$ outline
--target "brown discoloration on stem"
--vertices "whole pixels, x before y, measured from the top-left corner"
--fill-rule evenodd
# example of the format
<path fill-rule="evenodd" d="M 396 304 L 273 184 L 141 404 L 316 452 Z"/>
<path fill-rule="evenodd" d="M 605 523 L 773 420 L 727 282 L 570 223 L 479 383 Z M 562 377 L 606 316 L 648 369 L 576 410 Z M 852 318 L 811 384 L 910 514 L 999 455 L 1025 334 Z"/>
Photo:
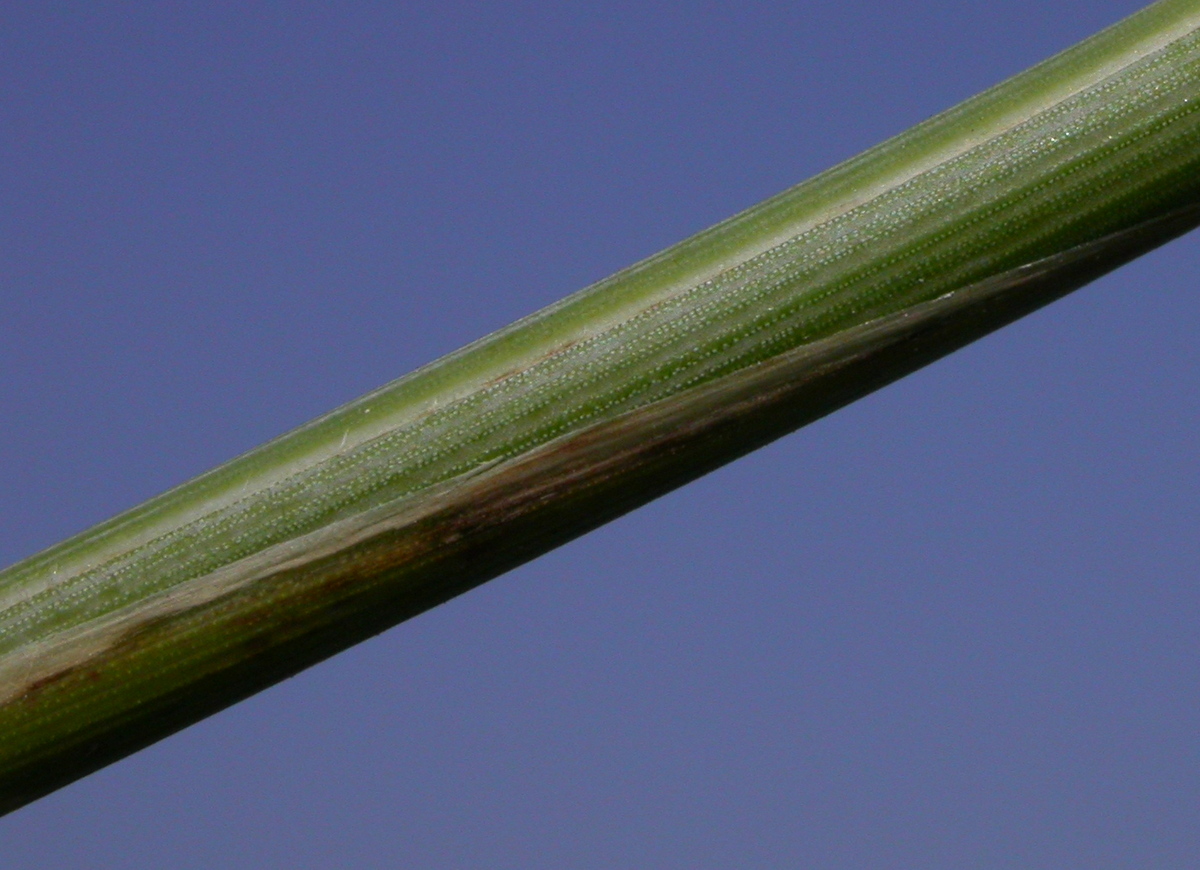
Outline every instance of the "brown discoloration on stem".
<path fill-rule="evenodd" d="M 1200 207 L 1189 208 L 822 340 L 708 384 L 565 436 L 511 460 L 485 467 L 430 490 L 281 545 L 0 660 L 0 725 L 7 740 L 0 748 L 0 812 L 7 811 L 437 604 L 839 407 L 1067 293 L 1087 281 L 1190 228 L 1200 221 Z M 102 700 L 120 695 L 137 701 L 108 707 Z M 70 720 L 52 714 L 70 706 Z"/>

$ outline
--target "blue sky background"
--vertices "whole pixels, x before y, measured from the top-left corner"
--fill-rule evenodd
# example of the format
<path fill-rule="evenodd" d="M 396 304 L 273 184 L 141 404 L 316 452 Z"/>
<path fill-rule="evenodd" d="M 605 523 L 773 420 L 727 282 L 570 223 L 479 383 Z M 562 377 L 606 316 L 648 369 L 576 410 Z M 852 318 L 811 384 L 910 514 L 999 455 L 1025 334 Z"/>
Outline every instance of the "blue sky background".
<path fill-rule="evenodd" d="M 1200 250 L 1188 237 L 1012 327 L 628 517 L 1 820 L 0 864 L 19 868 L 1153 867 L 1188 866 L 1200 851 L 1200 604 L 1196 441 L 1200 412 Z M 0 565 L 20 559 L 840 161 L 1138 9 L 1138 0 L 663 3 L 7 3 L 0 20 Z"/>

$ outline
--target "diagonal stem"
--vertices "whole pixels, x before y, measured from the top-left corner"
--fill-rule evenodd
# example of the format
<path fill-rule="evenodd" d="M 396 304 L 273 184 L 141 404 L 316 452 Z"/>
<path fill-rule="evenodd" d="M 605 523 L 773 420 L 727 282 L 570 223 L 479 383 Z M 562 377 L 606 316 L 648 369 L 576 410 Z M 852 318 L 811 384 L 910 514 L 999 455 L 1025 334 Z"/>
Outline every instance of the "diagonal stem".
<path fill-rule="evenodd" d="M 0 574 L 0 811 L 18 806 L 520 563 L 967 343 L 1200 223 L 1200 0 L 1162 0 L 1119 25 L 914 129 L 608 279 Z"/>

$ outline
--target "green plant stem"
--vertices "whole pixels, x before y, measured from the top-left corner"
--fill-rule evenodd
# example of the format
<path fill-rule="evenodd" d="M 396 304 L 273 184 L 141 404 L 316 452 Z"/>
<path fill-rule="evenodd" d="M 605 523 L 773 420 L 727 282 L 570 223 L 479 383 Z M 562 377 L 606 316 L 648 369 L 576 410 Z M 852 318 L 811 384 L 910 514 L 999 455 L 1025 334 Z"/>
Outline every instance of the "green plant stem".
<path fill-rule="evenodd" d="M 1163 0 L 1111 29 L 860 156 L 83 534 L 0 572 L 0 811 L 11 810 L 416 613 L 421 612 L 993 330 L 1200 222 L 1200 0 Z"/>

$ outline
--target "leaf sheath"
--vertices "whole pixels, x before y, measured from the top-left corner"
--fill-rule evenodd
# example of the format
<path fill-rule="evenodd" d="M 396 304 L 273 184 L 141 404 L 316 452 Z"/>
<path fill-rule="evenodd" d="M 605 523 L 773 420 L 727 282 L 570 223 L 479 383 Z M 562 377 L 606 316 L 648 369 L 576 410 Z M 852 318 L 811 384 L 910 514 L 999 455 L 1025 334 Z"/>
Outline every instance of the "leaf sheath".
<path fill-rule="evenodd" d="M 962 346 L 1200 223 L 1200 1 L 1165 0 L 1056 58 L 814 179 L 69 541 L 0 572 L 0 811 L 8 811 L 400 621 L 435 605 Z"/>

